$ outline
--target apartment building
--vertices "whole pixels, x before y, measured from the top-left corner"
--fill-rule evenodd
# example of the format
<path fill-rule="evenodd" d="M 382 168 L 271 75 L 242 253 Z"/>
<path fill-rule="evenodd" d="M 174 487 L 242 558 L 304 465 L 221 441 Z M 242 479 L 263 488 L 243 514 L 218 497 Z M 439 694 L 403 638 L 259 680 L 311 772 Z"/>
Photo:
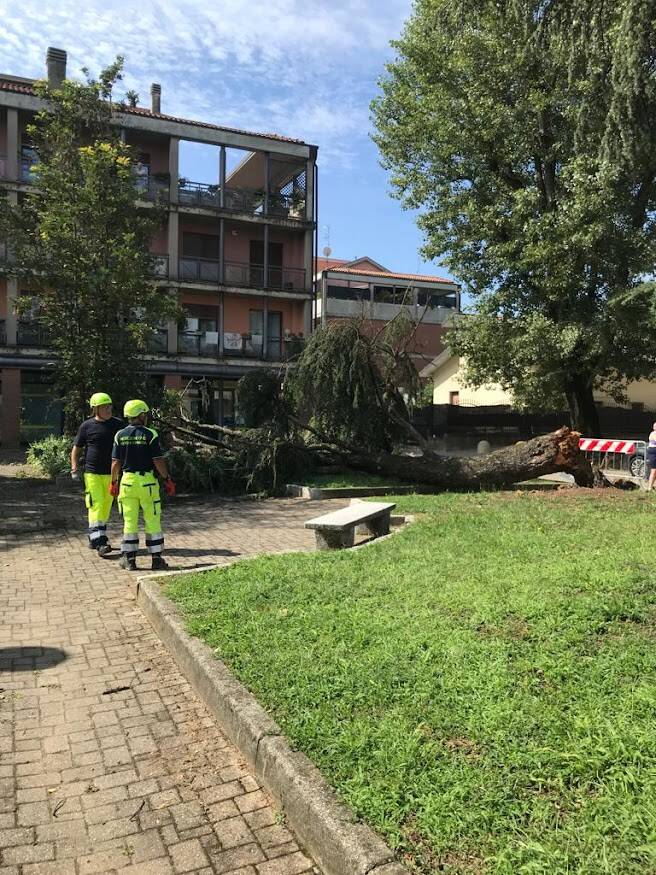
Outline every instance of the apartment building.
<path fill-rule="evenodd" d="M 364 317 L 375 333 L 404 311 L 417 325 L 410 351 L 419 372 L 444 350 L 443 338 L 448 321 L 460 311 L 460 288 L 454 281 L 441 277 L 393 272 L 367 256 L 350 260 L 338 259 L 325 255 L 315 260 L 315 277 L 317 282 L 315 320 L 318 325 L 345 318 Z"/>
<path fill-rule="evenodd" d="M 134 149 L 138 199 L 134 208 L 148 211 L 156 200 L 166 204 L 166 222 L 152 241 L 154 278 L 165 292 L 177 295 L 187 317 L 183 328 L 172 322 L 160 328 L 147 359 L 150 376 L 171 388 L 183 388 L 204 377 L 204 392 L 191 388 L 189 394 L 192 411 L 218 423 L 233 423 L 235 415 L 235 390 L 238 379 L 255 367 L 283 365 L 297 352 L 312 329 L 314 244 L 316 225 L 316 146 L 274 134 L 258 134 L 162 114 L 162 88 L 155 82 L 151 87 L 151 107 L 127 107 L 115 117 L 122 137 Z M 13 303 L 23 290 L 0 272 L 0 439 L 5 449 L 58 427 L 59 409 L 48 382 L 52 361 L 47 339 L 29 319 L 17 318 Z M 25 129 L 42 104 L 33 91 L 33 80 L 0 74 L 0 187 L 15 204 L 30 189 L 33 154 Z M 216 146 L 216 182 L 209 184 L 180 177 L 180 151 L 185 142 Z M 45 76 L 54 85 L 66 78 L 66 52 L 51 47 L 47 51 Z"/>

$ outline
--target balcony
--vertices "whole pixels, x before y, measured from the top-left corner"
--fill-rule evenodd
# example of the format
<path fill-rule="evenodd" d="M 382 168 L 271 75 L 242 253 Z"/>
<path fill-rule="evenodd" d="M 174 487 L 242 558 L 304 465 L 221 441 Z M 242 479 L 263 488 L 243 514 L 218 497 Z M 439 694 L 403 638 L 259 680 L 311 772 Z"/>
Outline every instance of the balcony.
<path fill-rule="evenodd" d="M 159 279 L 167 279 L 169 274 L 169 264 L 168 255 L 151 254 L 151 263 L 149 273 L 151 277 Z"/>
<path fill-rule="evenodd" d="M 170 193 L 170 185 L 167 176 L 162 174 L 161 178 L 156 175 L 152 176 L 141 176 L 137 175 L 135 179 L 135 187 L 137 191 L 139 199 L 154 202 L 168 202 Z"/>
<path fill-rule="evenodd" d="M 44 328 L 39 323 L 29 319 L 22 319 L 18 321 L 17 330 L 17 346 L 36 347 L 40 348 L 48 346 L 47 339 Z"/>
<path fill-rule="evenodd" d="M 203 283 L 210 283 L 215 285 L 219 283 L 220 269 L 220 261 L 213 259 L 193 258 L 183 257 L 179 261 L 179 277 L 180 281 Z"/>
<path fill-rule="evenodd" d="M 179 205 L 205 207 L 217 209 L 220 208 L 220 186 L 202 183 L 194 182 L 183 179 L 179 181 L 178 197 Z"/>
<path fill-rule="evenodd" d="M 156 329 L 149 339 L 147 349 L 148 347 L 148 352 L 155 354 L 166 354 L 168 351 L 168 330 L 164 328 Z"/>
<path fill-rule="evenodd" d="M 223 193 L 223 204 L 221 196 L 221 186 L 217 184 L 207 184 L 181 179 L 179 184 L 178 195 L 180 205 L 223 210 L 261 216 L 267 214 L 275 217 L 305 220 L 305 207 L 306 203 L 304 191 L 293 194 L 284 194 L 280 192 L 271 192 L 266 198 L 264 190 L 225 186 Z M 265 212 L 265 200 L 268 206 Z"/>
<path fill-rule="evenodd" d="M 269 338 L 266 357 L 264 356 L 262 336 L 243 334 L 236 332 L 225 332 L 223 336 L 224 346 L 223 358 L 240 358 L 273 361 L 288 361 L 297 357 L 303 351 L 305 340 L 301 337 Z M 178 334 L 178 354 L 187 356 L 219 358 L 219 331 L 183 331 Z"/>
<path fill-rule="evenodd" d="M 221 284 L 249 288 L 264 289 L 265 267 L 260 264 L 225 261 L 223 267 L 223 278 L 221 278 L 220 262 L 214 259 L 192 258 L 184 257 L 179 260 L 179 277 L 182 282 L 208 283 L 214 285 Z M 274 290 L 305 292 L 306 273 L 304 269 L 274 266 L 269 266 L 268 271 L 268 281 L 266 288 Z"/>

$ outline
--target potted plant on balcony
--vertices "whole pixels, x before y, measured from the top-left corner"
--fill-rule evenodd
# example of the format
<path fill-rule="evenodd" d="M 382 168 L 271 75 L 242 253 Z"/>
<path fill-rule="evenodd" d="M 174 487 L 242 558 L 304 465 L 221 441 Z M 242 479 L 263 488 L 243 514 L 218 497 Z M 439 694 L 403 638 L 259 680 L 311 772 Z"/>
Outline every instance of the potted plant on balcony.
<path fill-rule="evenodd" d="M 292 192 L 291 201 L 291 205 L 289 211 L 289 217 L 301 219 L 305 217 L 305 208 L 306 202 L 305 193 L 300 189 L 296 189 Z"/>

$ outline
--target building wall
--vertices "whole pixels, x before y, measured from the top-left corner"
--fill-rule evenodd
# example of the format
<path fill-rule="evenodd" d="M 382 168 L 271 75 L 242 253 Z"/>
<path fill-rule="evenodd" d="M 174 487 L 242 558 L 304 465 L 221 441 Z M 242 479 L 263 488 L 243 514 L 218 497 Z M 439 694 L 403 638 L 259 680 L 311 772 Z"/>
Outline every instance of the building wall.
<path fill-rule="evenodd" d="M 459 357 L 453 356 L 433 374 L 433 403 L 437 405 L 449 404 L 451 399 L 451 393 L 459 392 L 459 402 L 461 406 L 481 406 L 512 405 L 512 395 L 504 390 L 498 385 L 493 384 L 476 389 L 464 386 L 462 379 L 462 371 Z"/>
<path fill-rule="evenodd" d="M 513 394 L 504 390 L 498 385 L 492 385 L 476 389 L 464 386 L 459 357 L 452 357 L 433 374 L 433 403 L 437 405 L 450 404 L 450 392 L 459 392 L 459 402 L 461 406 L 491 406 L 504 405 L 513 406 Z M 628 404 L 642 403 L 647 410 L 656 410 L 656 382 L 642 380 L 629 383 L 627 387 Z M 595 400 L 605 406 L 617 406 L 613 399 L 602 393 L 595 393 Z"/>

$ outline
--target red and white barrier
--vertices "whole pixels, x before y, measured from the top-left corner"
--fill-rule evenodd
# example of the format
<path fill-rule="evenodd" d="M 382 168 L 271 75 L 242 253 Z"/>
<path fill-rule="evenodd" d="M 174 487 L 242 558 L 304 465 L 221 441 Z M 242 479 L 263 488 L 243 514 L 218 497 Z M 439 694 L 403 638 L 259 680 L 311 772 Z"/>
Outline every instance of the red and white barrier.
<path fill-rule="evenodd" d="M 613 440 L 593 438 L 581 438 L 579 441 L 579 449 L 583 451 L 611 453 L 632 454 L 636 453 L 636 441 L 617 440 Z"/>

